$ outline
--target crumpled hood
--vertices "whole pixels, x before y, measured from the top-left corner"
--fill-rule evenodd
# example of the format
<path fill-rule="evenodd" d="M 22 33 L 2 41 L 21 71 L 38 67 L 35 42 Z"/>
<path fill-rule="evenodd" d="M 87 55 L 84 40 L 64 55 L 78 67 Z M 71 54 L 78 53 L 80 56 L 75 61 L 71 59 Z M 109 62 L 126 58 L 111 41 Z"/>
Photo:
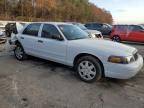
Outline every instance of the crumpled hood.
<path fill-rule="evenodd" d="M 91 50 L 95 52 L 101 51 L 99 52 L 103 53 L 110 55 L 123 56 L 128 56 L 133 54 L 137 52 L 137 49 L 133 47 L 119 43 L 107 40 L 101 40 L 85 39 L 80 39 L 78 40 L 74 40 L 70 42 L 72 46 L 73 45 L 77 47 L 82 48 L 83 48 L 83 49 L 91 51 Z"/>

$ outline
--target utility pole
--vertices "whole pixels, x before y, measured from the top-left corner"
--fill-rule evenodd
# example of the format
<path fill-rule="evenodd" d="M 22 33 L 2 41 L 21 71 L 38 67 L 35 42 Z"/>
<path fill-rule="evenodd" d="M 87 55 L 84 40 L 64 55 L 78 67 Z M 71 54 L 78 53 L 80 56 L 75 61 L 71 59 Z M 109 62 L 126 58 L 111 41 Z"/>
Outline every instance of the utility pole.
<path fill-rule="evenodd" d="M 21 0 L 21 8 L 22 16 L 24 16 L 24 12 L 23 5 L 23 0 Z"/>
<path fill-rule="evenodd" d="M 7 17 L 7 13 L 6 4 L 6 0 L 4 0 L 4 5 L 5 17 Z"/>
<path fill-rule="evenodd" d="M 37 14 L 36 9 L 36 0 L 32 0 L 33 12 L 33 16 L 36 17 L 36 12 Z"/>

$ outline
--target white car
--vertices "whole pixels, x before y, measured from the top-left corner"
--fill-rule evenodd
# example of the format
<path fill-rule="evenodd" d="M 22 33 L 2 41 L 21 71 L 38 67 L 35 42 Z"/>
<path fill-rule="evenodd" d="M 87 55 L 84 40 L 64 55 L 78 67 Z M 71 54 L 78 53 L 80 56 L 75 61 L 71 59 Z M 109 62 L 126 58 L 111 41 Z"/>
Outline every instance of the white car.
<path fill-rule="evenodd" d="M 80 78 L 84 81 L 88 82 L 92 82 L 96 80 L 98 81 L 104 77 L 109 77 L 121 79 L 126 79 L 130 78 L 134 76 L 142 69 L 143 65 L 143 60 L 142 56 L 138 53 L 137 49 L 126 45 L 106 40 L 102 40 L 92 39 L 90 38 L 88 33 L 85 32 L 78 27 L 74 25 L 65 23 L 51 22 L 41 22 L 37 23 L 33 23 L 29 24 L 20 32 L 16 35 L 17 40 L 13 43 L 16 45 L 14 52 L 15 55 L 18 60 L 23 60 L 29 55 L 35 56 L 41 58 L 52 61 L 64 64 L 75 68 Z"/>

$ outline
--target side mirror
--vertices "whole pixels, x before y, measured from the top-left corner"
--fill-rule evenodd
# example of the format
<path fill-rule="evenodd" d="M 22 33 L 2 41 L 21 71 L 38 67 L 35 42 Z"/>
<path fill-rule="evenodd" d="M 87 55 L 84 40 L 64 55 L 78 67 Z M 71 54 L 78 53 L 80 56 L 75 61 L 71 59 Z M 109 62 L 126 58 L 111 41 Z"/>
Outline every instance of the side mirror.
<path fill-rule="evenodd" d="M 54 34 L 53 33 L 52 38 L 56 40 L 63 41 L 63 39 L 60 35 L 56 34 Z"/>

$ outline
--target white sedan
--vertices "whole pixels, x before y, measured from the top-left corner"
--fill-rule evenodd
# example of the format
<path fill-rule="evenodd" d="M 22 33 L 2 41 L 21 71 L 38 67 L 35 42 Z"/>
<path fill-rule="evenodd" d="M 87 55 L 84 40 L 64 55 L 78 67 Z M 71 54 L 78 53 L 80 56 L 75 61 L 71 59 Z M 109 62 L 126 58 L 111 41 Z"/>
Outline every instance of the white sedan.
<path fill-rule="evenodd" d="M 15 55 L 18 60 L 23 60 L 27 58 L 27 55 L 30 55 L 60 63 L 70 66 L 74 67 L 74 68 L 78 74 L 81 80 L 88 82 L 92 82 L 96 80 L 98 81 L 104 77 L 109 77 L 121 79 L 126 79 L 130 78 L 134 76 L 142 69 L 143 65 L 143 60 L 142 56 L 138 53 L 137 49 L 126 45 L 106 40 L 90 39 L 89 34 L 85 32 L 78 27 L 74 25 L 65 23 L 51 22 L 40 22 L 38 23 L 33 23 L 29 24 L 20 32 L 16 35 L 16 40 L 12 43 L 16 45 L 16 46 L 14 51 Z"/>

